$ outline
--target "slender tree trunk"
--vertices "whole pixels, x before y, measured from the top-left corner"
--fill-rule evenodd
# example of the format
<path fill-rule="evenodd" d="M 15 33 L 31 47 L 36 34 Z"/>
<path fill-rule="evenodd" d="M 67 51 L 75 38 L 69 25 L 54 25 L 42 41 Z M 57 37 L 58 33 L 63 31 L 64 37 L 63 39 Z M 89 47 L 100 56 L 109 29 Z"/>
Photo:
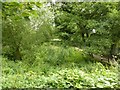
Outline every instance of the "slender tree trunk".
<path fill-rule="evenodd" d="M 14 61 L 17 60 L 21 60 L 22 58 L 19 46 L 17 46 L 15 51 L 14 54 Z"/>
<path fill-rule="evenodd" d="M 86 31 L 87 42 L 87 46 L 90 47 L 89 37 L 90 37 L 89 33 L 87 32 Z"/>
<path fill-rule="evenodd" d="M 86 45 L 85 34 L 83 33 L 81 33 L 82 37 L 82 39 L 84 47 L 86 47 Z"/>
<path fill-rule="evenodd" d="M 85 44 L 85 38 L 84 33 L 81 33 L 82 37 L 82 40 Z"/>
<path fill-rule="evenodd" d="M 112 43 L 114 44 L 111 44 L 110 53 L 109 58 L 112 59 L 113 59 L 113 55 L 117 54 L 116 53 L 116 45 L 117 47 L 116 43 Z"/>

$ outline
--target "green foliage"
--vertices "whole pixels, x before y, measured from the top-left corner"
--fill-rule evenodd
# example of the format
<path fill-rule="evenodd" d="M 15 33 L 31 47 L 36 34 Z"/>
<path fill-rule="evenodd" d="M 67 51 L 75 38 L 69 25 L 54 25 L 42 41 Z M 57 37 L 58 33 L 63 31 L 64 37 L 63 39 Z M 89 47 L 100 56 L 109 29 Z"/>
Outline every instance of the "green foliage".
<path fill-rule="evenodd" d="M 105 54 L 105 53 L 114 55 L 117 53 L 115 49 L 117 49 L 117 45 L 120 39 L 119 38 L 120 35 L 118 34 L 120 29 L 119 28 L 119 22 L 120 24 L 119 17 L 119 6 L 117 2 L 112 3 L 108 2 L 107 3 L 103 2 L 92 2 L 90 3 L 86 2 L 82 2 L 78 3 L 78 2 L 71 3 L 67 2 L 68 3 L 57 3 L 55 23 L 56 23 L 56 27 L 58 30 L 58 36 L 64 40 L 66 40 L 70 42 L 74 42 L 73 41 L 80 43 L 75 46 L 79 47 L 83 47 L 87 48 L 90 52 L 95 53 Z M 94 34 L 92 31 L 94 28 L 96 31 Z M 113 48 L 112 44 L 115 44 Z M 79 38 L 76 37 L 78 36 Z M 112 52 L 114 53 L 111 53 Z"/>
<path fill-rule="evenodd" d="M 3 36 L 3 54 L 7 56 L 10 60 L 20 60 L 26 58 L 27 58 L 31 61 L 35 59 L 35 58 L 34 54 L 36 50 L 39 46 L 40 45 L 44 42 L 45 42 L 49 41 L 52 37 L 53 29 L 53 15 L 52 11 L 48 10 L 51 9 L 47 7 L 43 7 L 47 4 L 35 3 L 21 3 L 13 2 L 9 3 L 5 2 L 7 3 L 3 3 L 3 11 L 2 16 L 3 14 L 3 22 L 2 20 L 3 26 L 2 34 Z M 12 9 L 7 9 L 10 8 Z M 26 19 L 27 17 L 27 21 Z M 21 11 L 22 10 L 24 11 Z M 47 15 L 48 14 L 50 15 Z"/>
<path fill-rule="evenodd" d="M 36 57 L 34 60 L 32 59 L 30 60 L 27 61 L 27 63 L 30 62 L 32 62 L 28 64 L 35 66 L 33 65 L 41 65 L 45 63 L 47 63 L 51 65 L 61 65 L 72 61 L 72 62 L 74 61 L 75 63 L 82 62 L 82 59 L 86 58 L 82 56 L 84 55 L 84 53 L 80 51 L 79 52 L 72 47 L 63 47 L 62 45 L 60 46 L 56 46 L 52 45 L 49 43 L 45 43 L 38 48 L 37 49 L 34 53 Z M 33 60 L 34 61 L 30 61 L 32 60 Z M 42 63 L 37 63 L 40 62 Z"/>
<path fill-rule="evenodd" d="M 100 63 L 93 63 L 88 60 L 85 55 L 83 55 L 82 50 L 76 50 L 76 48 L 66 48 L 54 46 L 46 45 L 44 44 L 36 54 L 37 57 L 36 58 L 33 62 L 33 64 L 28 65 L 29 61 L 29 60 L 20 61 L 16 62 L 10 61 L 4 58 L 2 62 L 3 66 L 2 71 L 2 87 L 5 88 L 50 88 L 71 88 L 69 87 L 78 88 L 117 88 L 119 87 L 118 80 L 118 72 L 117 67 L 110 67 L 108 68 L 104 66 Z"/>
<path fill-rule="evenodd" d="M 106 70 L 103 66 L 98 63 L 98 65 L 94 66 L 95 67 L 91 69 L 91 72 L 88 71 L 89 68 L 89 66 L 81 68 L 74 67 L 73 69 L 67 68 L 60 68 L 60 67 L 53 72 L 53 68 L 49 68 L 45 66 L 44 66 L 47 70 L 50 69 L 51 72 L 47 73 L 47 75 L 41 75 L 40 72 L 42 73 L 39 69 L 39 73 L 35 72 L 36 71 L 31 71 L 28 69 L 29 71 L 24 72 L 24 74 L 19 72 L 15 73 L 16 72 L 14 67 L 10 68 L 10 66 L 7 67 L 10 69 L 3 69 L 3 88 L 7 88 L 5 87 L 12 88 L 32 88 L 30 87 L 39 88 L 71 88 L 69 87 L 80 88 L 113 88 L 118 87 L 118 79 L 117 72 L 110 70 Z M 25 64 L 17 64 L 22 66 Z M 22 68 L 21 66 L 20 70 Z M 87 72 L 85 72 L 86 70 L 87 70 Z M 12 73 L 13 71 L 14 73 L 14 74 Z M 87 69 L 85 70 L 82 69 Z M 34 69 L 36 69 L 35 67 Z M 40 66 L 39 67 L 40 69 Z M 7 73 L 8 72 L 10 73 Z"/>
<path fill-rule="evenodd" d="M 115 55 L 119 54 L 120 42 L 120 16 L 119 5 L 120 3 L 116 2 L 113 3 L 109 2 L 108 3 L 102 2 L 96 2 L 86 3 L 88 2 L 73 3 L 63 2 L 54 4 L 50 3 L 28 2 L 21 3 L 19 2 L 9 2 L 11 3 L 4 2 L 2 10 L 3 10 L 2 14 L 3 22 L 2 20 L 3 28 L 2 32 L 3 36 L 2 48 L 3 46 L 2 75 L 2 87 L 5 88 L 65 88 L 120 88 L 120 83 L 118 79 L 118 73 L 119 71 L 117 66 L 113 67 L 114 66 L 106 66 L 98 62 L 94 62 L 92 58 L 91 58 L 85 53 L 91 53 L 107 55 Z M 58 37 L 58 41 L 51 41 Z"/>

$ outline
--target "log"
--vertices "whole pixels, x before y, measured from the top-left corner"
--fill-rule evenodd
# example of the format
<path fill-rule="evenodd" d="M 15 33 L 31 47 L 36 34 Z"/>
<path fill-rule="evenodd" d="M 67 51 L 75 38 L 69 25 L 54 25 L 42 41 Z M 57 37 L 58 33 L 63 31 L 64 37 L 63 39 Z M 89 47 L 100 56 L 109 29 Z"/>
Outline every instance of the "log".
<path fill-rule="evenodd" d="M 113 60 L 102 56 L 93 54 L 92 57 L 93 59 L 94 57 L 95 61 L 98 61 L 104 64 L 112 65 L 115 66 L 119 64 L 113 59 Z"/>

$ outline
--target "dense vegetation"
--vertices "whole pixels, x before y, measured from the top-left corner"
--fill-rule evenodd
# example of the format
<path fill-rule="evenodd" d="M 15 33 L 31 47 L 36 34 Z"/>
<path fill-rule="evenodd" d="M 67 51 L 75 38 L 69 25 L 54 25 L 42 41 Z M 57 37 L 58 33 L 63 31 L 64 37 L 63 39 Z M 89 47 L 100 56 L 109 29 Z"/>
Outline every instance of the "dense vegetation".
<path fill-rule="evenodd" d="M 52 3 L 48 2 L 44 3 L 34 2 L 3 2 L 2 5 L 2 66 L 2 87 L 5 88 L 120 88 L 120 84 L 118 76 L 119 76 L 119 66 L 118 66 L 120 59 L 120 34 L 119 36 L 120 30 L 120 3 L 118 2 L 74 2 L 72 3 L 68 2 L 64 2 L 58 3 L 60 2 Z"/>

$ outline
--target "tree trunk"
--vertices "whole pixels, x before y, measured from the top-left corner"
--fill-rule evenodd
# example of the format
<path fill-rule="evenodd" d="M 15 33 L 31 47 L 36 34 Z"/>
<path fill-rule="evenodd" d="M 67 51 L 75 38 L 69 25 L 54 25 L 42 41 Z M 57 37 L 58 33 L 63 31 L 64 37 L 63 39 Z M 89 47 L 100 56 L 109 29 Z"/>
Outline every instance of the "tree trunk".
<path fill-rule="evenodd" d="M 84 33 L 81 33 L 82 37 L 82 40 L 85 44 L 85 38 Z"/>
<path fill-rule="evenodd" d="M 113 59 L 113 55 L 117 54 L 116 53 L 116 45 L 117 47 L 116 43 L 113 43 L 112 45 L 111 43 L 110 54 L 109 58 L 112 59 Z"/>
<path fill-rule="evenodd" d="M 14 61 L 17 60 L 21 60 L 22 58 L 20 51 L 19 45 L 17 48 L 16 46 L 16 49 L 14 53 Z"/>

